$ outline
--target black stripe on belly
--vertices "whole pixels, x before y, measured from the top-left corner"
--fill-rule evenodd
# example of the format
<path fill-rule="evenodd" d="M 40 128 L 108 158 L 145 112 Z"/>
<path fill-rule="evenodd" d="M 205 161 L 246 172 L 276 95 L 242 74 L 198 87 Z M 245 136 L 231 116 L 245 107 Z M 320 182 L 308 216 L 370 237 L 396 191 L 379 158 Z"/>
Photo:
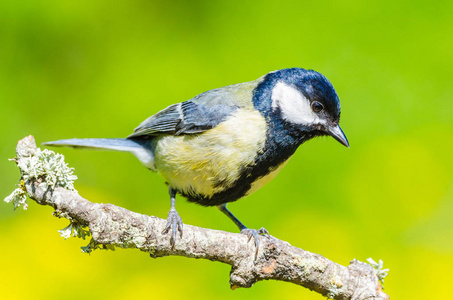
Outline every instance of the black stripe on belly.
<path fill-rule="evenodd" d="M 189 200 L 188 201 L 197 203 L 204 206 L 215 206 L 235 201 L 245 196 L 250 189 L 253 183 L 258 179 L 268 174 L 288 159 L 295 151 L 300 144 L 316 135 L 308 133 L 302 136 L 293 132 L 287 132 L 291 128 L 286 128 L 285 124 L 274 122 L 273 126 L 269 127 L 265 146 L 263 152 L 257 155 L 254 163 L 249 166 L 243 168 L 240 172 L 240 177 L 228 188 L 209 197 L 197 194 L 195 190 L 183 193 L 178 192 Z"/>

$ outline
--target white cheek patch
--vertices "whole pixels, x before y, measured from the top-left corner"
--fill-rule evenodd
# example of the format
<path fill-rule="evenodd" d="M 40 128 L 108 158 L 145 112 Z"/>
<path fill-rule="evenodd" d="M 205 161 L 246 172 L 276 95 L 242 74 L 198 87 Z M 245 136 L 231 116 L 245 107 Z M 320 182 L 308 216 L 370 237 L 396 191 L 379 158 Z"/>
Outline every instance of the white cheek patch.
<path fill-rule="evenodd" d="M 291 123 L 304 125 L 323 124 L 327 122 L 314 113 L 310 105 L 310 101 L 299 91 L 297 89 L 282 82 L 278 82 L 273 89 L 271 98 L 272 102 L 272 109 L 274 110 L 280 108 L 283 119 Z"/>

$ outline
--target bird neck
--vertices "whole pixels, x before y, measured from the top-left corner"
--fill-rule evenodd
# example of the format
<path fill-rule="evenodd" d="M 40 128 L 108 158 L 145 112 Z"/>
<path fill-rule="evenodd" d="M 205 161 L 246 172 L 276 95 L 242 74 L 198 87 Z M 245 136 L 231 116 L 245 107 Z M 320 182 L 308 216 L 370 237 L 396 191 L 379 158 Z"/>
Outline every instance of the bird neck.
<path fill-rule="evenodd" d="M 266 143 L 266 148 L 271 149 L 277 153 L 280 153 L 281 158 L 285 160 L 294 153 L 301 144 L 307 141 L 316 136 L 316 133 L 311 130 L 307 128 L 295 126 L 295 125 L 287 122 L 278 117 L 274 116 L 268 119 L 268 129 Z"/>

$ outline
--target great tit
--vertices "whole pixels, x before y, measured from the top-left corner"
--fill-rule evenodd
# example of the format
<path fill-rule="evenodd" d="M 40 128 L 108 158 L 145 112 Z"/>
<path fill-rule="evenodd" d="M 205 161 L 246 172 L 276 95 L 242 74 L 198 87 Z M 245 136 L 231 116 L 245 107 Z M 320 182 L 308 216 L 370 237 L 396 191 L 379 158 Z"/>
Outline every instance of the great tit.
<path fill-rule="evenodd" d="M 239 227 L 240 232 L 255 240 L 256 252 L 259 247 L 259 234 L 269 235 L 263 227 L 259 230 L 249 229 L 234 216 L 227 208 L 227 203 L 235 201 L 253 193 L 273 179 L 279 172 L 301 144 L 308 140 L 318 136 L 330 135 L 342 144 L 349 147 L 348 140 L 339 125 L 340 111 L 340 103 L 335 89 L 326 77 L 316 71 L 299 68 L 290 68 L 271 72 L 253 81 L 236 84 L 208 91 L 196 96 L 190 100 L 172 105 L 143 121 L 129 137 L 120 139 L 69 139 L 43 143 L 52 146 L 65 146 L 79 148 L 106 149 L 129 152 L 135 155 L 145 167 L 162 175 L 168 185 L 171 203 L 164 234 L 171 230 L 170 243 L 173 248 L 178 230 L 182 237 L 183 229 L 182 220 L 175 208 L 176 193 L 182 195 L 189 201 L 205 206 L 216 206 Z"/>

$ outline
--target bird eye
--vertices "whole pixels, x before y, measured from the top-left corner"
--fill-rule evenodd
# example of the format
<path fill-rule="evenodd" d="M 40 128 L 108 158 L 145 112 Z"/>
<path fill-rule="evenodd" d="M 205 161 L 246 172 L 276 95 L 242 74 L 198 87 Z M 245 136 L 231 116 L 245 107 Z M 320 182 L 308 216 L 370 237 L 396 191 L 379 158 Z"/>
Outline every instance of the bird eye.
<path fill-rule="evenodd" d="M 315 100 L 312 104 L 312 108 L 314 112 L 321 112 L 319 111 L 323 110 L 324 107 L 323 106 L 320 102 L 316 101 Z"/>

